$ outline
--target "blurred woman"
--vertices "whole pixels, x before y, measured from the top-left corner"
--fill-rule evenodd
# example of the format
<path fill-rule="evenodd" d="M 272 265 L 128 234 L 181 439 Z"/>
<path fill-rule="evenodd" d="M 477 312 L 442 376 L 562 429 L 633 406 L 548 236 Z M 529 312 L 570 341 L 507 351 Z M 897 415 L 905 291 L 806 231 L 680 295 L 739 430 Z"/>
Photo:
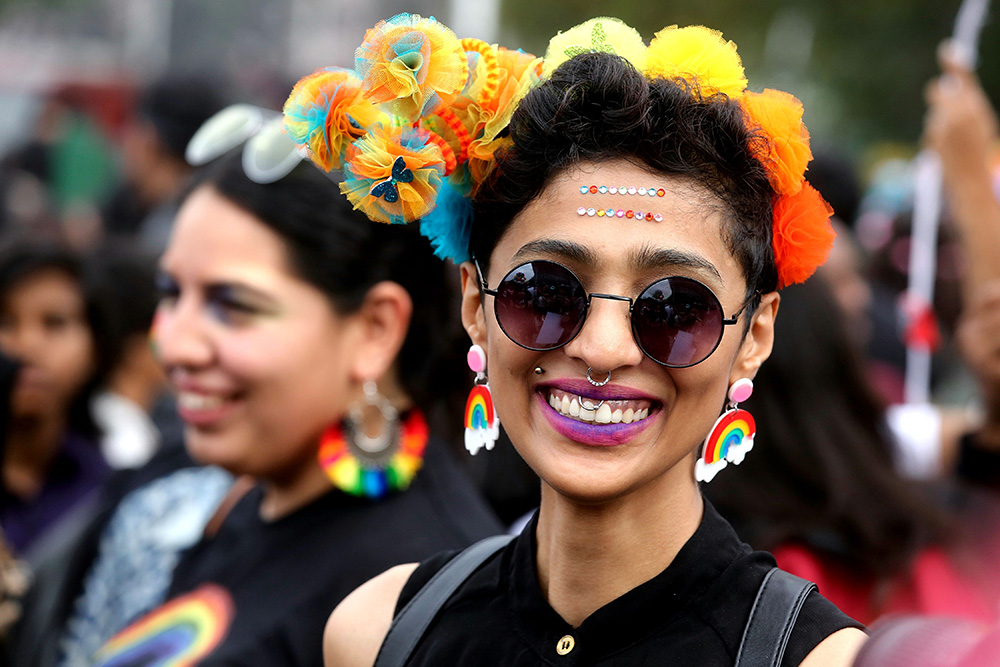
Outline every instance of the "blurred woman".
<path fill-rule="evenodd" d="M 15 552 L 29 558 L 43 547 L 44 538 L 75 513 L 85 513 L 88 500 L 108 476 L 108 469 L 97 447 L 98 433 L 89 413 L 88 402 L 113 355 L 102 332 L 107 330 L 108 315 L 80 259 L 70 251 L 54 246 L 21 243 L 9 246 L 0 256 L 0 349 L 20 364 L 11 394 L 9 420 L 2 425 L 6 433 L 0 501 L 0 520 L 7 542 Z"/>
<path fill-rule="evenodd" d="M 64 627 L 56 661 L 66 664 L 157 664 L 182 657 L 198 664 L 313 665 L 320 661 L 322 627 L 329 609 L 361 582 L 388 566 L 448 548 L 459 548 L 500 528 L 450 457 L 446 443 L 431 436 L 426 416 L 454 377 L 447 360 L 448 295 L 443 266 L 404 229 L 367 224 L 337 195 L 329 180 L 308 164 L 267 185 L 249 180 L 238 154 L 222 157 L 202 174 L 182 203 L 170 243 L 160 265 L 162 298 L 152 336 L 186 424 L 186 451 L 205 468 L 185 466 L 126 495 L 104 527 L 97 552 Z M 242 480 L 231 487 L 216 474 L 220 468 Z M 34 656 L 28 664 L 50 664 Z"/>

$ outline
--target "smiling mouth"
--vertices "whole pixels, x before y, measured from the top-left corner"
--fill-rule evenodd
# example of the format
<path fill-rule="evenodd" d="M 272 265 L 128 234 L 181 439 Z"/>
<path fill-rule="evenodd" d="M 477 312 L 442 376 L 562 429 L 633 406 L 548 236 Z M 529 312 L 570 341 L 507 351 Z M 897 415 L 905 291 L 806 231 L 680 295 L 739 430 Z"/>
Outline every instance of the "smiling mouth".
<path fill-rule="evenodd" d="M 546 399 L 549 405 L 562 416 L 587 424 L 627 424 L 642 421 L 649 416 L 651 401 L 643 399 L 615 400 L 596 400 L 549 387 L 546 391 Z"/>
<path fill-rule="evenodd" d="M 224 398 L 219 396 L 212 396 L 190 392 L 180 392 L 177 396 L 177 400 L 179 408 L 195 411 L 204 411 L 216 409 L 221 407 L 228 401 Z"/>

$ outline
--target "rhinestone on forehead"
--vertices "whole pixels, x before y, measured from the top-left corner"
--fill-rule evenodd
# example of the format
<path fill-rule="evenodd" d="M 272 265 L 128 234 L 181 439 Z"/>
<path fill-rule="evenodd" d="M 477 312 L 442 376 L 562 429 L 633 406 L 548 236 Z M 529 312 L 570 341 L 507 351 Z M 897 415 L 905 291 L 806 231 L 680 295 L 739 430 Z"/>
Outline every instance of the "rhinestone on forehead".
<path fill-rule="evenodd" d="M 666 193 L 665 188 L 633 186 L 618 186 L 592 185 L 579 187 L 581 194 L 608 194 L 631 195 L 655 197 L 664 197 Z"/>
<path fill-rule="evenodd" d="M 657 213 L 610 208 L 604 209 L 578 207 L 577 212 L 579 216 L 618 218 L 624 218 L 640 220 L 646 220 L 660 222 L 664 219 L 662 214 Z"/>

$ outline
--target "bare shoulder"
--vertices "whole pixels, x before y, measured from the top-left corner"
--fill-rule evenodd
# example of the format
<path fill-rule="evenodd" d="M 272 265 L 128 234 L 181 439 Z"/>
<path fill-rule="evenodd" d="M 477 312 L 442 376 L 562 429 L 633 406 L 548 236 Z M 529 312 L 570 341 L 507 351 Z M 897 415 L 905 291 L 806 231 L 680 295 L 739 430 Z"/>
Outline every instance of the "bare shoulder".
<path fill-rule="evenodd" d="M 845 628 L 830 635 L 814 648 L 801 663 L 799 667 L 850 667 L 854 662 L 855 657 L 868 637 L 863 631 L 855 628 Z"/>
<path fill-rule="evenodd" d="M 401 590 L 416 567 L 416 562 L 397 566 L 368 581 L 350 594 L 335 608 L 327 623 L 324 634 L 324 660 L 326 667 L 371 667 L 374 663 L 380 647 L 391 624 L 395 607 Z"/>

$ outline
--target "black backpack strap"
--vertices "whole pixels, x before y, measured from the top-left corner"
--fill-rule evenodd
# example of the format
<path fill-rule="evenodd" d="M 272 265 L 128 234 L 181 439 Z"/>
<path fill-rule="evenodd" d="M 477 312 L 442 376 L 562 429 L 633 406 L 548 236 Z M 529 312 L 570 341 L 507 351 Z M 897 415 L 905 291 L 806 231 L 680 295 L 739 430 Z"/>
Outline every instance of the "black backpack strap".
<path fill-rule="evenodd" d="M 380 648 L 374 667 L 403 667 L 432 621 L 447 601 L 462 584 L 487 560 L 511 541 L 512 536 L 500 535 L 484 539 L 463 550 L 436 573 L 414 596 L 395 617 Z"/>
<path fill-rule="evenodd" d="M 777 667 L 781 664 L 788 641 L 797 618 L 808 595 L 816 589 L 816 585 L 775 567 L 768 572 L 760 587 L 749 617 L 735 663 L 736 667 Z"/>

